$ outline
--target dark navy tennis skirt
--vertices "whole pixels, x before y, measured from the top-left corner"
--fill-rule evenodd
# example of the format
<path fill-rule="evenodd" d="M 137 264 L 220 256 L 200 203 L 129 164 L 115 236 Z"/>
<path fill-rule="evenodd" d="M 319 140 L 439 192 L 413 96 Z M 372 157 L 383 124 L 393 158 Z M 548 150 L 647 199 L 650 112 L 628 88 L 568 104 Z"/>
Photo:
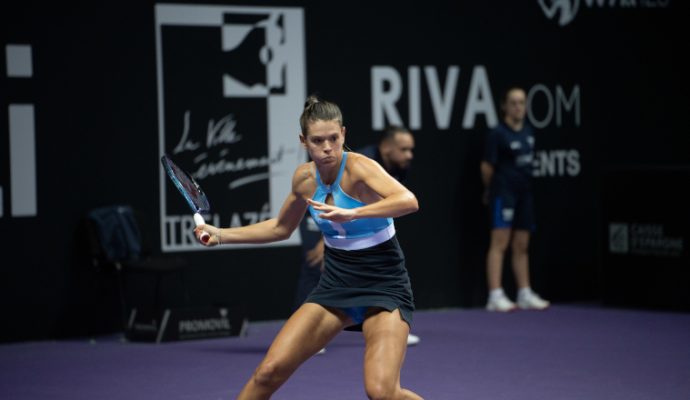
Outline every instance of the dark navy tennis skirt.
<path fill-rule="evenodd" d="M 405 265 L 405 257 L 395 236 L 389 240 L 369 248 L 358 250 L 344 250 L 332 248 L 325 246 L 325 268 L 317 286 L 310 294 L 305 301 L 319 304 L 324 306 L 342 309 L 365 307 L 379 307 L 389 311 L 399 310 L 403 320 L 411 326 L 414 307 L 413 296 L 410 281 Z M 346 328 L 346 330 L 361 330 L 362 323 Z"/>

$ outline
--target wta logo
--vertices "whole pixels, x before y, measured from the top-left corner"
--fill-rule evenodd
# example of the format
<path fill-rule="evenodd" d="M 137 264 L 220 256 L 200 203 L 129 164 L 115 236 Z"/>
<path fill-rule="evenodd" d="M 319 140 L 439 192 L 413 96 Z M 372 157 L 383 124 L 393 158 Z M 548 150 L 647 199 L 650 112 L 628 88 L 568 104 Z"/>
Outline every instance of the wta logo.
<path fill-rule="evenodd" d="M 559 26 L 563 26 L 567 25 L 573 21 L 577 15 L 581 4 L 581 0 L 538 0 L 538 3 L 548 19 L 558 21 Z M 621 0 L 582 0 L 587 9 L 597 8 L 601 9 L 605 8 L 612 9 L 664 9 L 670 6 L 671 0 L 647 0 L 643 1 Z"/>
<path fill-rule="evenodd" d="M 563 26 L 567 25 L 574 20 L 578 12 L 580 0 L 537 0 L 547 18 L 552 19 L 552 20 L 557 18 L 559 26 Z"/>

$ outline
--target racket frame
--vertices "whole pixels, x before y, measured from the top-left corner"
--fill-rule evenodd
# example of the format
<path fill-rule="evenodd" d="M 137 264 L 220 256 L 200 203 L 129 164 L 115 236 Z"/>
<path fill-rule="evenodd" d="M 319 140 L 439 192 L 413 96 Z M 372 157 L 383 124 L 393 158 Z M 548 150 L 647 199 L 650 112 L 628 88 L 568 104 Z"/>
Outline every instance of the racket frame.
<path fill-rule="evenodd" d="M 164 154 L 161 158 L 161 162 L 168 176 L 175 186 L 185 199 L 188 205 L 194 213 L 193 218 L 196 226 L 205 225 L 205 220 L 202 214 L 210 212 L 210 206 L 207 197 L 201 188 L 191 175 L 177 165 L 171 158 Z M 193 200 L 192 196 L 187 189 L 182 183 L 175 170 L 178 171 L 186 177 L 193 186 L 191 189 L 195 190 L 198 198 L 202 199 L 202 208 Z M 204 231 L 202 233 L 200 238 L 203 243 L 207 243 L 211 235 Z"/>

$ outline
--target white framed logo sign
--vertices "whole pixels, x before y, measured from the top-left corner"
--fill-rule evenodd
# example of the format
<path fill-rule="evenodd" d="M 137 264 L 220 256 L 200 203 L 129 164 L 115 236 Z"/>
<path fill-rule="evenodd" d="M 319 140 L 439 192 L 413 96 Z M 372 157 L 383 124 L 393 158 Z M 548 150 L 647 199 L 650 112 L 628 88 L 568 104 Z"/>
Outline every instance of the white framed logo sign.
<path fill-rule="evenodd" d="M 159 155 L 167 154 L 194 177 L 209 197 L 212 211 L 207 220 L 216 226 L 243 226 L 276 216 L 284 199 L 291 189 L 292 172 L 305 158 L 298 139 L 299 127 L 298 121 L 306 95 L 306 82 L 303 10 L 299 8 L 157 4 L 155 8 L 159 133 Z M 160 178 L 161 247 L 164 252 L 206 249 L 196 243 L 192 231 L 194 224 L 191 214 L 183 201 L 168 182 L 161 167 Z M 289 240 L 260 246 L 299 245 L 299 236 L 295 233 Z M 227 245 L 213 249 L 249 247 L 245 245 Z"/>

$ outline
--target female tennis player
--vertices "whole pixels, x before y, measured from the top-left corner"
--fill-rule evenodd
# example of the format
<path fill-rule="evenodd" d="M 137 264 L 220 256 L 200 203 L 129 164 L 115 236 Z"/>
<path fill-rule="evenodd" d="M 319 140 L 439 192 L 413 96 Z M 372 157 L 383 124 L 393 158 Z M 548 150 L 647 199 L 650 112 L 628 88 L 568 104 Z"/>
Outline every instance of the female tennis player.
<path fill-rule="evenodd" d="M 323 233 L 326 245 L 325 268 L 318 285 L 303 304 L 287 321 L 272 343 L 266 355 L 241 392 L 238 399 L 268 399 L 302 363 L 321 349 L 342 330 L 362 330 L 365 339 L 364 368 L 364 387 L 369 399 L 422 399 L 418 395 L 400 386 L 400 374 L 407 346 L 406 342 L 414 308 L 410 282 L 405 266 L 405 258 L 396 238 L 393 219 L 419 210 L 416 197 L 374 161 L 362 155 L 343 151 L 345 129 L 341 112 L 336 104 L 309 96 L 300 119 L 301 131 L 300 140 L 313 161 L 298 166 L 292 180 L 292 188 L 277 217 L 249 226 L 221 229 L 207 224 L 195 228 L 197 238 L 206 231 L 212 237 L 205 245 L 210 246 L 226 243 L 262 243 L 287 239 L 298 226 L 307 209 Z"/>

